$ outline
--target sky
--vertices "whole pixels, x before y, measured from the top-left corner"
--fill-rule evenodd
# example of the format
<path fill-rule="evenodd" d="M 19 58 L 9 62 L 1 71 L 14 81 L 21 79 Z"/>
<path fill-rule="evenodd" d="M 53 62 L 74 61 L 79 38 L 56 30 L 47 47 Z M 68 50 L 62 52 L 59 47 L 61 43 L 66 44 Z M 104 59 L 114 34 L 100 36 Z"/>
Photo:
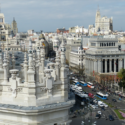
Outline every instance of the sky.
<path fill-rule="evenodd" d="M 57 28 L 61 28 L 66 27 L 64 28 L 69 29 L 69 27 L 77 26 L 83 26 L 87 29 L 89 25 L 95 24 L 95 15 L 99 5 L 99 7 L 101 14 L 101 16 L 113 17 L 113 24 L 114 30 L 125 30 L 125 0 L 0 0 L 1 12 L 2 13 L 4 13 L 6 23 L 7 23 L 11 24 L 14 16 L 17 23 L 19 32 L 25 32 L 29 29 L 33 29 L 37 32 L 42 30 L 45 32 L 52 32 L 56 31 Z"/>

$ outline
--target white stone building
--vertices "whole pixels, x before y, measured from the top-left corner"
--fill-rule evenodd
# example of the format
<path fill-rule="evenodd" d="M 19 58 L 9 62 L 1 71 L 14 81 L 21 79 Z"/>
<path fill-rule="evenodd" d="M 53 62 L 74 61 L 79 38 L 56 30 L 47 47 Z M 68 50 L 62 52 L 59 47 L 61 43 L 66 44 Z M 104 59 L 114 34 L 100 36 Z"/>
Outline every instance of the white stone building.
<path fill-rule="evenodd" d="M 93 71 L 100 74 L 109 74 L 113 72 L 119 72 L 121 68 L 125 68 L 125 52 L 123 51 L 119 51 L 118 48 L 118 38 L 114 37 L 116 38 L 109 37 L 111 38 L 107 37 L 98 37 L 96 38 L 90 38 L 89 41 L 89 48 L 86 52 L 85 54 L 85 58 L 86 62 L 85 60 L 86 74 L 88 75 L 92 75 L 90 74 L 94 72 Z"/>
<path fill-rule="evenodd" d="M 109 18 L 105 16 L 101 17 L 100 10 L 98 9 L 96 13 L 95 22 L 95 30 L 96 32 L 103 31 L 109 31 L 107 32 L 113 31 L 113 19 L 111 18 Z"/>
<path fill-rule="evenodd" d="M 56 58 L 56 63 L 49 63 L 45 65 L 47 61 L 45 61 L 45 51 L 44 46 L 40 47 L 39 42 L 37 45 L 37 49 L 33 51 L 31 42 L 30 40 L 29 45 L 28 56 L 27 58 L 27 53 L 25 53 L 24 60 L 24 62 L 20 71 L 16 69 L 15 68 L 15 64 L 14 53 L 12 56 L 12 60 L 10 60 L 9 55 L 8 48 L 4 54 L 4 60 L 2 56 L 2 51 L 0 48 L 0 86 L 1 90 L 0 99 L 0 124 L 3 125 L 18 125 L 16 124 L 25 125 L 69 125 L 71 121 L 69 118 L 69 108 L 73 106 L 74 102 L 74 100 L 69 100 L 68 97 L 68 90 L 69 84 L 68 86 L 69 80 L 68 82 L 69 69 L 65 64 L 65 48 L 63 40 L 60 48 L 61 48 L 60 60 L 58 54 Z M 12 66 L 10 62 L 10 61 L 12 61 Z M 48 70 L 48 66 L 50 67 Z"/>

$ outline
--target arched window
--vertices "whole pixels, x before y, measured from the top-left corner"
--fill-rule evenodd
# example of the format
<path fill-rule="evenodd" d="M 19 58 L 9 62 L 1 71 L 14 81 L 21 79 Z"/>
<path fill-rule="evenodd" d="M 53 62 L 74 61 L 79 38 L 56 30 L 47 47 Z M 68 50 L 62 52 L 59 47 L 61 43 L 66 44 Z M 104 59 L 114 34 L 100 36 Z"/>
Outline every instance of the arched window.
<path fill-rule="evenodd" d="M 107 45 L 108 47 L 108 42 Z"/>
<path fill-rule="evenodd" d="M 103 47 L 103 42 L 102 45 Z"/>
<path fill-rule="evenodd" d="M 115 42 L 114 45 L 115 47 Z"/>
<path fill-rule="evenodd" d="M 113 47 L 113 42 L 112 45 Z"/>

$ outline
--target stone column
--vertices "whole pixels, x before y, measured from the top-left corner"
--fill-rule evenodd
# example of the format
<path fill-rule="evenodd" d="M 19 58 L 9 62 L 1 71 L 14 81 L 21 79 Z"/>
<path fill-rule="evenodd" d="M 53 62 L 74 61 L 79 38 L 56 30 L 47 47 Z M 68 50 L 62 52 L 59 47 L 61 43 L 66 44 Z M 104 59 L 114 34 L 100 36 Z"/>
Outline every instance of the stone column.
<path fill-rule="evenodd" d="M 102 73 L 102 72 L 101 68 L 102 69 L 101 65 L 102 67 L 101 63 L 102 63 L 101 59 L 98 59 L 98 73 Z"/>
<path fill-rule="evenodd" d="M 13 70 L 10 70 L 11 76 L 11 84 L 12 96 L 15 97 L 17 96 L 17 80 L 16 82 L 17 75 L 19 71 L 20 70 L 15 69 L 11 69 Z"/>
<path fill-rule="evenodd" d="M 35 74 L 36 82 L 38 85 L 39 81 L 39 64 L 36 64 L 35 69 Z"/>
<path fill-rule="evenodd" d="M 114 59 L 114 72 L 116 72 L 116 59 Z"/>
<path fill-rule="evenodd" d="M 55 65 L 56 73 L 57 79 L 58 81 L 60 77 L 59 73 L 60 75 L 59 68 L 59 64 L 57 62 Z"/>
<path fill-rule="evenodd" d="M 109 72 L 112 72 L 112 59 L 110 59 L 109 62 L 110 63 L 109 68 L 110 68 Z"/>
<path fill-rule="evenodd" d="M 107 73 L 107 59 L 105 59 L 105 73 Z"/>
<path fill-rule="evenodd" d="M 94 59 L 94 71 L 95 73 L 97 68 L 96 65 L 97 67 L 96 61 L 98 60 Z"/>
<path fill-rule="evenodd" d="M 122 68 L 122 59 L 118 59 L 119 63 L 118 64 L 118 70 L 119 72 Z"/>
<path fill-rule="evenodd" d="M 27 57 L 26 53 L 25 51 L 24 60 L 24 72 L 25 80 L 24 78 L 26 84 L 28 81 L 28 74 L 27 76 L 28 67 L 27 62 L 28 64 Z"/>
<path fill-rule="evenodd" d="M 15 69 L 15 57 L 13 52 L 12 57 L 12 68 Z"/>
<path fill-rule="evenodd" d="M 102 74 L 103 72 L 103 58 L 102 60 L 101 66 L 102 68 Z"/>
<path fill-rule="evenodd" d="M 48 95 L 49 97 L 52 96 L 52 89 L 53 81 L 51 75 L 52 70 L 51 69 L 48 69 L 44 70 L 44 71 L 46 75 L 46 87 L 48 91 Z"/>

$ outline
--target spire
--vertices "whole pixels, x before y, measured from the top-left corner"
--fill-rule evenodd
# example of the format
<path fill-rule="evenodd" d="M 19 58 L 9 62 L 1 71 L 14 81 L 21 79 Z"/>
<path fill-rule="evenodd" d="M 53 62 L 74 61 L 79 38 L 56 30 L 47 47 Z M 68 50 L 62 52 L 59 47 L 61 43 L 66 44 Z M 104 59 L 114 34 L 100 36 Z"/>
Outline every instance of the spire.
<path fill-rule="evenodd" d="M 28 63 L 27 60 L 27 53 L 25 51 L 24 59 L 24 63 L 27 64 Z"/>
<path fill-rule="evenodd" d="M 30 38 L 29 45 L 29 52 L 31 50 L 32 52 L 32 43 Z"/>
<path fill-rule="evenodd" d="M 66 49 L 65 48 L 65 44 L 63 38 L 62 39 L 61 52 L 61 63 L 63 67 L 65 64 L 66 59 L 65 58 L 65 53 Z"/>
<path fill-rule="evenodd" d="M 99 10 L 99 6 L 98 4 L 98 9 L 96 10 L 101 11 Z"/>
<path fill-rule="evenodd" d="M 12 52 L 12 64 L 14 70 L 15 68 L 15 59 L 14 52 Z"/>
<path fill-rule="evenodd" d="M 15 17 L 13 17 L 13 21 L 15 21 Z"/>

